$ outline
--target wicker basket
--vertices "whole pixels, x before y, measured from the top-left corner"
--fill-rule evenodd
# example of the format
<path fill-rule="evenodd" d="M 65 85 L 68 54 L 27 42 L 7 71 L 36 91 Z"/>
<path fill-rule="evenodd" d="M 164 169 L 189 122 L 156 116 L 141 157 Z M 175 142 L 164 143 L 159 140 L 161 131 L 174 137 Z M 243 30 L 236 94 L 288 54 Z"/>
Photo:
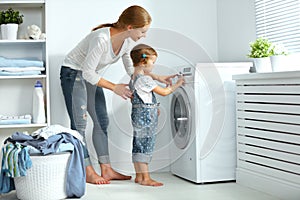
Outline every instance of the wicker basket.
<path fill-rule="evenodd" d="M 62 153 L 58 154 L 52 154 L 45 156 L 31 156 L 32 163 L 32 167 L 27 171 L 27 175 L 22 177 L 18 177 L 14 178 L 15 187 L 18 199 L 25 200 L 53 200 L 64 199 L 67 197 L 66 192 L 66 179 L 68 162 L 71 155 L 70 153 Z"/>

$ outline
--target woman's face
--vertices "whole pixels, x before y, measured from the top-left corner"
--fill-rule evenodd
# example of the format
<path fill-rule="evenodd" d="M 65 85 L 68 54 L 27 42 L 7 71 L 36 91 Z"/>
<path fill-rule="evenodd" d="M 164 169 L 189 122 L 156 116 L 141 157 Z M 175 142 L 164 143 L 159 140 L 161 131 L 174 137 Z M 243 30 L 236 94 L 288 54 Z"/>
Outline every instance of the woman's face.
<path fill-rule="evenodd" d="M 150 26 L 150 25 L 151 24 L 147 25 L 141 28 L 130 29 L 130 38 L 134 41 L 136 42 L 137 41 L 143 37 L 146 37 L 146 33 L 148 30 Z"/>

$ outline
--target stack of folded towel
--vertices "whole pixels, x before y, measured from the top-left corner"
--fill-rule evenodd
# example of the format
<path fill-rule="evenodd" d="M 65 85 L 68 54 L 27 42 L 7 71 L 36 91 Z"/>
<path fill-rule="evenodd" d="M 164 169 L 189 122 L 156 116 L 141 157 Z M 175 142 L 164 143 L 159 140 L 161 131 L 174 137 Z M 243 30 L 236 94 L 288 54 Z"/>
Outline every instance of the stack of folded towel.
<path fill-rule="evenodd" d="M 27 115 L 15 116 L 6 116 L 0 115 L 0 125 L 4 125 L 21 124 L 30 124 L 32 118 L 30 114 L 25 114 Z"/>
<path fill-rule="evenodd" d="M 40 75 L 42 71 L 44 71 L 45 70 L 43 61 L 38 60 L 34 59 L 27 58 L 22 59 L 18 58 L 9 58 L 1 57 L 0 55 L 0 76 L 12 76 L 31 75 Z"/>

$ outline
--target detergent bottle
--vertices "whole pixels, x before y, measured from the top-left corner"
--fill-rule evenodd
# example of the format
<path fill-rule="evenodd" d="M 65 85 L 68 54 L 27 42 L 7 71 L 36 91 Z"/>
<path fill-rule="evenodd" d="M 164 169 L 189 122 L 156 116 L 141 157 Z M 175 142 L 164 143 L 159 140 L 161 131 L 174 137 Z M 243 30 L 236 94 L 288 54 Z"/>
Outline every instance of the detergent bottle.
<path fill-rule="evenodd" d="M 34 86 L 33 97 L 32 114 L 32 122 L 37 124 L 44 123 L 46 122 L 45 113 L 45 109 L 44 96 L 43 87 L 41 81 L 37 80 Z"/>

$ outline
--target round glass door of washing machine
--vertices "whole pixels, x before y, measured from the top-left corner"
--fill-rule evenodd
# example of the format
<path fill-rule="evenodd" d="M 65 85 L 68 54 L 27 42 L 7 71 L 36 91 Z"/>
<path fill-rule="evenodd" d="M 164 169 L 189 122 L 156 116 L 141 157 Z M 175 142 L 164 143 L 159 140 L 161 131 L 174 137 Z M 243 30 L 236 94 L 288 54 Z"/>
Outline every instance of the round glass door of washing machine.
<path fill-rule="evenodd" d="M 171 124 L 172 134 L 175 144 L 178 148 L 183 149 L 188 146 L 190 140 L 191 134 L 192 125 L 191 112 L 191 106 L 189 98 L 186 91 L 181 87 L 174 92 L 171 102 L 170 116 Z"/>

